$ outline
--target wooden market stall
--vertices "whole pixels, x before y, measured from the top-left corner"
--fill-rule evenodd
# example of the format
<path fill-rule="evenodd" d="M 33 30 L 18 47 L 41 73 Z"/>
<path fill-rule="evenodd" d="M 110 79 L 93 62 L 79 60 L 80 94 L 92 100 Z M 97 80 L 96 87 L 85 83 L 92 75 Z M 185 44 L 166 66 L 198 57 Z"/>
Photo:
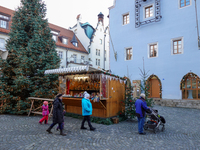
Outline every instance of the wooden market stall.
<path fill-rule="evenodd" d="M 47 70 L 46 69 L 45 74 L 59 74 L 59 93 L 63 93 L 63 102 L 65 105 L 66 112 L 77 114 L 82 114 L 81 101 L 83 97 L 83 93 L 86 91 L 91 95 L 91 99 L 93 110 L 92 116 L 104 118 L 109 118 L 117 115 L 118 112 L 122 110 L 121 101 L 125 99 L 125 84 L 126 80 L 117 76 L 108 73 L 101 70 L 97 69 L 87 66 L 82 66 L 78 67 L 74 67 L 61 69 Z"/>

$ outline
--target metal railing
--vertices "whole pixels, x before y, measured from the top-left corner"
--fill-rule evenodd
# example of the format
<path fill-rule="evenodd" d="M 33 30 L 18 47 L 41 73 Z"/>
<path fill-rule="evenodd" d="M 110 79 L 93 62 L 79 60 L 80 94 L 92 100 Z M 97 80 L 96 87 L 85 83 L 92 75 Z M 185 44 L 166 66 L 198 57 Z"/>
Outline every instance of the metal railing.
<path fill-rule="evenodd" d="M 81 64 L 85 64 L 85 65 L 89 64 L 90 66 L 91 62 L 92 61 L 82 59 L 78 59 L 71 57 L 69 58 L 67 58 L 67 63 L 69 64 L 70 63 Z"/>

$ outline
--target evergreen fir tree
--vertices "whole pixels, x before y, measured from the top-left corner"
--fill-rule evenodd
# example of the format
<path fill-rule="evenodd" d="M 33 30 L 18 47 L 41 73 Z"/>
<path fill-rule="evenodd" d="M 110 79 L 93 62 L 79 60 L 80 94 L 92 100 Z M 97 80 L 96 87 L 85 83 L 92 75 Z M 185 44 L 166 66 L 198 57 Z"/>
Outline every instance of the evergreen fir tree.
<path fill-rule="evenodd" d="M 145 94 L 145 98 L 146 100 L 147 106 L 152 106 L 153 104 L 153 99 L 151 98 L 149 98 L 149 94 L 150 90 L 149 92 L 150 88 L 150 84 L 148 80 L 147 80 L 149 76 L 148 73 L 148 72 L 150 72 L 145 70 L 144 61 L 144 57 L 143 60 L 143 69 L 140 69 L 139 67 L 141 74 L 140 73 L 141 79 L 141 85 L 140 83 L 141 92 Z"/>
<path fill-rule="evenodd" d="M 128 119 L 126 118 L 131 119 L 135 117 L 135 100 L 137 99 L 133 98 L 133 86 L 132 88 L 130 79 L 125 77 L 126 81 L 125 96 L 125 100 L 122 100 L 121 102 L 124 109 L 125 110 L 120 111 L 119 113 L 119 117 L 124 117 L 122 116 L 126 117 L 121 119 L 121 120 Z"/>
<path fill-rule="evenodd" d="M 53 98 L 57 91 L 58 87 L 58 75 L 45 75 L 44 71 L 48 69 L 55 69 L 59 67 L 60 60 L 55 49 L 56 45 L 52 38 L 48 24 L 48 20 L 45 19 L 46 11 L 46 5 L 40 0 L 21 0 L 21 6 L 16 10 L 12 19 L 12 23 L 11 28 L 9 35 L 10 37 L 7 41 L 6 49 L 7 49 L 9 53 L 7 59 L 8 60 L 0 60 L 1 75 L 0 78 L 0 88 L 1 112 L 8 113 L 22 113 L 26 112 L 30 107 L 30 103 L 27 98 L 31 96 L 34 97 L 38 97 Z"/>

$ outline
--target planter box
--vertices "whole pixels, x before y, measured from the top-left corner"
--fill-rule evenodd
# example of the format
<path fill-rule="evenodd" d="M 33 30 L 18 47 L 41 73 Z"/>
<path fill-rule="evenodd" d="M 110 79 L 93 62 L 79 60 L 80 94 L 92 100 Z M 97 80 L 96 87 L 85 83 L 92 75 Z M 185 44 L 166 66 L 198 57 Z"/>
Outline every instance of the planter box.
<path fill-rule="evenodd" d="M 113 118 L 112 119 L 113 123 L 115 124 L 119 123 L 119 118 L 115 117 Z"/>

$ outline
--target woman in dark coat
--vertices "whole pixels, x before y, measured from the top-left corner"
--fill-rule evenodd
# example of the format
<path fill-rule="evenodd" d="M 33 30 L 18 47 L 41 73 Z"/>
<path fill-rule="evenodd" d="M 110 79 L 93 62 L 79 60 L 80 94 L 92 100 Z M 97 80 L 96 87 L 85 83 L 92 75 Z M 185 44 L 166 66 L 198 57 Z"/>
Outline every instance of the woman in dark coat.
<path fill-rule="evenodd" d="M 66 136 L 64 135 L 67 135 L 63 133 L 63 128 L 62 123 L 64 122 L 63 118 L 63 114 L 62 99 L 62 94 L 58 94 L 54 100 L 53 105 L 53 122 L 50 126 L 46 131 L 50 133 L 52 133 L 51 130 L 58 122 L 60 130 L 60 135 Z"/>

